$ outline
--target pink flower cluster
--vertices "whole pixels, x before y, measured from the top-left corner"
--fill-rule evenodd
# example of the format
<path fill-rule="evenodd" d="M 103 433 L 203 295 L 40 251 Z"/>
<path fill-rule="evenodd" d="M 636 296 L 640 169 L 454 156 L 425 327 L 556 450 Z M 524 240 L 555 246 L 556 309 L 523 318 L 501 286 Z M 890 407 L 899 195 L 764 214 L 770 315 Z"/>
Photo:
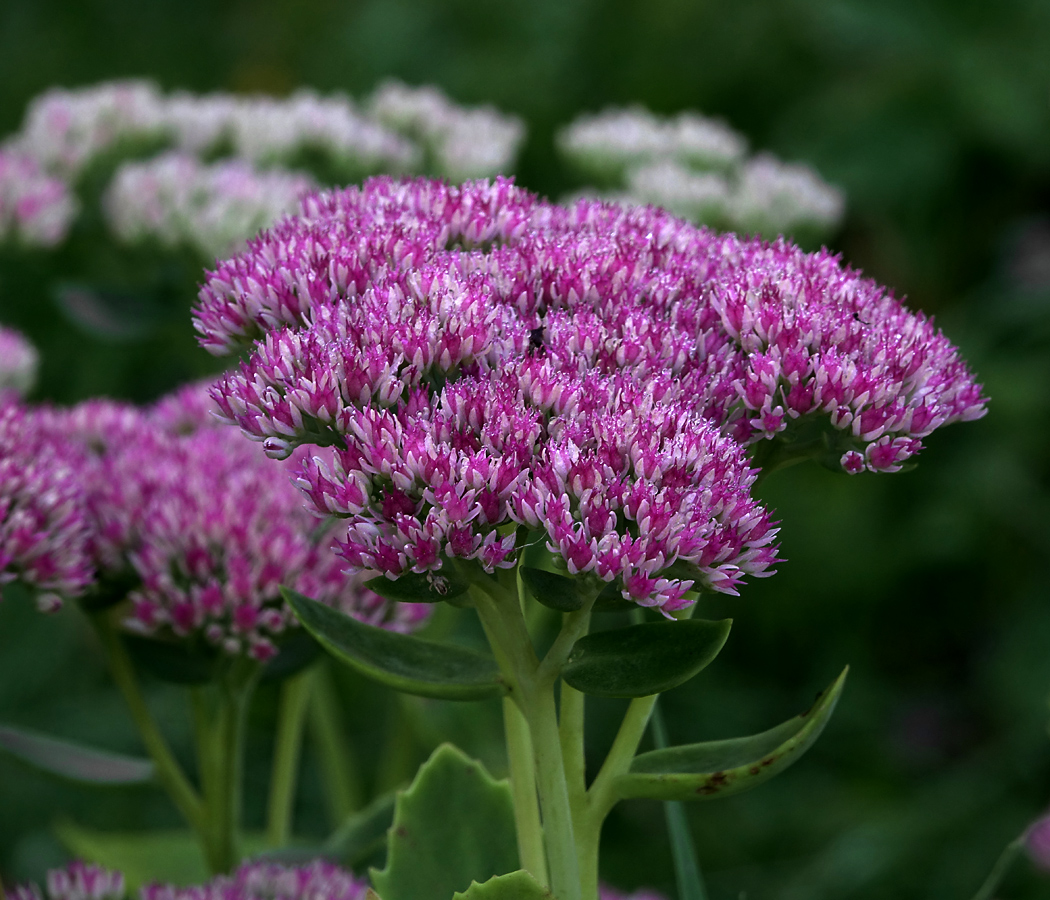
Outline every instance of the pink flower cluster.
<path fill-rule="evenodd" d="M 36 349 L 17 331 L 0 325 L 0 398 L 6 393 L 21 396 L 28 392 L 35 383 L 39 358 Z"/>
<path fill-rule="evenodd" d="M 292 588 L 374 624 L 406 629 L 419 618 L 418 606 L 392 607 L 345 572 L 332 550 L 332 537 L 303 507 L 301 497 L 289 481 L 293 463 L 276 463 L 227 428 L 216 428 L 207 406 L 205 385 L 185 389 L 147 410 L 109 401 L 90 401 L 68 410 L 41 410 L 40 415 L 55 442 L 63 440 L 78 453 L 78 479 L 90 528 L 91 551 L 102 580 L 130 573 L 138 585 L 131 593 L 125 627 L 135 632 L 200 638 L 230 654 L 245 653 L 263 661 L 275 654 L 277 637 L 296 622 L 280 597 L 280 586 Z"/>
<path fill-rule="evenodd" d="M 184 887 L 170 884 L 154 883 L 139 889 L 139 900 L 363 900 L 368 890 L 367 882 L 334 864 L 320 860 L 302 866 L 291 867 L 265 861 L 243 863 L 231 876 L 221 875 L 203 884 Z M 11 900 L 125 900 L 127 893 L 123 873 L 76 861 L 61 869 L 49 870 L 45 890 L 34 884 L 15 887 L 10 894 Z"/>
<path fill-rule="evenodd" d="M 77 203 L 65 182 L 44 172 L 39 163 L 29 155 L 0 147 L 0 242 L 11 239 L 33 246 L 52 246 L 64 238 L 77 211 Z"/>
<path fill-rule="evenodd" d="M 89 533 L 73 454 L 49 440 L 26 409 L 12 400 L 0 398 L 0 586 L 19 578 L 39 590 L 41 606 L 52 607 L 60 602 L 59 595 L 76 595 L 92 581 L 93 569 L 89 552 Z"/>
<path fill-rule="evenodd" d="M 248 250 L 219 265 L 202 288 L 196 323 L 204 346 L 218 354 L 266 336 L 250 366 L 224 387 L 224 413 L 256 437 L 270 431 L 278 446 L 293 434 L 327 429 L 338 407 L 363 402 L 370 389 L 381 404 L 434 371 L 470 363 L 499 368 L 506 354 L 540 335 L 548 354 L 575 357 L 577 369 L 628 370 L 643 381 L 660 369 L 675 377 L 693 407 L 744 446 L 770 439 L 790 442 L 807 423 L 819 422 L 845 471 L 897 471 L 936 427 L 983 416 L 985 400 L 957 350 L 925 317 L 907 310 L 891 294 L 824 251 L 810 255 L 783 241 L 772 244 L 711 233 L 654 208 L 630 208 L 584 200 L 567 209 L 540 200 L 504 180 L 448 186 L 433 182 L 372 179 L 363 187 L 306 198 L 301 216 L 284 221 L 258 238 Z M 378 323 L 342 336 L 348 306 L 378 307 Z M 413 337 L 406 331 L 404 308 L 426 311 L 430 328 Z M 475 298 L 448 320 L 449 294 Z"/>
<path fill-rule="evenodd" d="M 598 205 L 569 211 L 543 203 L 504 180 L 455 188 L 434 182 L 378 179 L 358 189 L 309 198 L 300 218 L 285 221 L 250 244 L 248 251 L 219 266 L 202 290 L 197 322 L 204 345 L 219 353 L 261 336 L 249 361 L 220 381 L 214 395 L 222 413 L 280 458 L 302 443 L 335 447 L 329 457 L 312 457 L 301 467 L 299 483 L 319 513 L 350 519 L 341 551 L 352 566 L 388 574 L 436 572 L 450 559 L 475 560 L 487 571 L 515 564 L 530 530 L 539 530 L 572 573 L 591 572 L 637 602 L 674 611 L 695 587 L 734 592 L 744 576 L 766 574 L 775 559 L 774 526 L 748 493 L 755 476 L 739 444 L 720 433 L 713 406 L 739 403 L 724 375 L 743 366 L 713 335 L 714 311 L 684 306 L 671 239 L 689 226 L 664 216 L 659 240 L 647 231 L 653 223 L 623 219 L 624 211 Z"/>

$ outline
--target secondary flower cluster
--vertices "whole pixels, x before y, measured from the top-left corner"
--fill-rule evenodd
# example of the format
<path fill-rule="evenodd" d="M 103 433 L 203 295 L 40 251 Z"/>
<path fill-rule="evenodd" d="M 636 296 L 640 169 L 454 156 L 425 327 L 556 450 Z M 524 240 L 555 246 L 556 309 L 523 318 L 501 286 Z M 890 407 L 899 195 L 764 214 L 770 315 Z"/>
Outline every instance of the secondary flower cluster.
<path fill-rule="evenodd" d="M 728 230 L 774 236 L 778 234 L 803 234 L 810 237 L 828 233 L 840 223 L 844 210 L 844 196 L 805 165 L 784 163 L 765 153 L 747 159 L 745 139 L 722 122 L 688 112 L 665 120 L 638 106 L 625 109 L 612 108 L 601 113 L 582 116 L 560 131 L 556 141 L 563 155 L 605 189 L 605 198 L 627 204 L 656 204 L 686 218 Z"/>
<path fill-rule="evenodd" d="M 397 83 L 386 83 L 359 106 L 342 93 L 325 96 L 302 89 L 285 98 L 178 92 L 165 95 L 155 84 L 145 81 L 116 81 L 78 89 L 53 89 L 31 101 L 21 129 L 7 142 L 52 174 L 73 180 L 103 154 L 118 152 L 138 154 L 166 146 L 196 156 L 231 155 L 262 166 L 301 166 L 311 154 L 344 180 L 354 180 L 368 173 L 415 171 L 429 164 L 435 174 L 451 177 L 491 175 L 512 166 L 524 132 L 521 121 L 488 107 L 459 107 L 434 88 L 412 89 Z"/>
<path fill-rule="evenodd" d="M 333 537 L 305 509 L 290 479 L 294 463 L 276 463 L 227 428 L 215 427 L 203 386 L 192 386 L 147 410 L 109 401 L 90 401 L 67 410 L 38 409 L 33 419 L 43 447 L 61 448 L 66 455 L 68 500 L 60 510 L 79 526 L 80 556 L 72 555 L 68 539 L 52 555 L 77 563 L 72 577 L 51 585 L 23 561 L 20 574 L 39 585 L 71 595 L 82 591 L 94 577 L 98 592 L 132 584 L 124 627 L 135 632 L 204 641 L 230 654 L 243 653 L 264 661 L 276 653 L 279 636 L 296 621 L 280 597 L 280 586 L 292 588 L 373 624 L 405 630 L 420 620 L 420 606 L 388 604 L 345 572 L 333 551 Z M 35 483 L 19 487 L 24 495 L 57 498 Z M 41 455 L 41 472 L 53 477 L 59 470 Z M 33 474 L 19 459 L 11 464 Z M 15 477 L 4 471 L 5 485 Z"/>
<path fill-rule="evenodd" d="M 28 155 L 0 147 L 0 244 L 6 241 L 14 241 L 26 246 L 52 246 L 64 238 L 77 211 L 77 204 L 65 182 L 44 172 L 38 162 Z"/>
<path fill-rule="evenodd" d="M 205 258 L 214 259 L 238 249 L 247 237 L 286 213 L 294 211 L 300 199 L 317 184 L 309 175 L 280 169 L 260 170 L 247 162 L 237 159 L 206 164 L 189 154 L 169 153 L 144 162 L 128 163 L 120 167 L 103 197 L 103 208 L 111 230 L 120 240 L 131 243 L 152 239 L 166 247 L 191 246 Z"/>
<path fill-rule="evenodd" d="M 379 84 L 369 101 L 370 112 L 380 122 L 401 134 L 409 136 L 418 141 L 428 159 L 424 170 L 438 173 L 454 182 L 511 170 L 525 135 L 524 123 L 519 119 L 502 113 L 490 106 L 464 108 L 455 104 L 441 91 L 434 87 L 413 88 L 394 79 Z"/>
<path fill-rule="evenodd" d="M 0 398 L 12 394 L 20 396 L 28 392 L 35 384 L 39 357 L 35 348 L 17 331 L 0 325 Z"/>
<path fill-rule="evenodd" d="M 91 581 L 93 570 L 89 553 L 89 535 L 73 454 L 51 441 L 39 427 L 31 413 L 10 398 L 0 397 L 0 586 L 19 578 L 41 592 L 41 606 L 51 607 L 58 603 L 58 594 L 72 595 L 81 592 Z"/>
<path fill-rule="evenodd" d="M 367 882 L 329 862 L 318 860 L 302 866 L 292 867 L 263 861 L 243 863 L 232 875 L 220 875 L 203 884 L 184 887 L 170 884 L 155 883 L 141 887 L 137 900 L 363 900 L 368 890 Z M 34 884 L 15 887 L 9 895 L 13 900 L 126 900 L 127 891 L 123 874 L 79 861 L 48 872 L 44 888 Z"/>

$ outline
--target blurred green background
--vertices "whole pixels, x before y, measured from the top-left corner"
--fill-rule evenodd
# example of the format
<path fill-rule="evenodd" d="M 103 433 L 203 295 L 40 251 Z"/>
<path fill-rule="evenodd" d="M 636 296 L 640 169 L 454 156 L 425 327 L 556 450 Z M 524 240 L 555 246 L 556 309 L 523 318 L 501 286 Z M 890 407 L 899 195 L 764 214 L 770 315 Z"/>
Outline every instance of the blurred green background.
<path fill-rule="evenodd" d="M 438 85 L 461 103 L 490 103 L 524 118 L 530 130 L 517 181 L 553 197 L 574 186 L 553 151 L 552 133 L 582 111 L 639 102 L 663 114 L 691 108 L 723 117 L 759 148 L 811 164 L 848 194 L 847 223 L 831 244 L 854 264 L 936 318 L 972 363 L 992 399 L 986 419 L 936 434 L 911 474 L 850 478 L 803 466 L 772 475 L 760 490 L 781 518 L 784 564 L 775 578 L 749 586 L 739 600 L 706 602 L 706 612 L 734 615 L 734 634 L 715 666 L 664 700 L 672 738 L 682 742 L 761 730 L 800 711 L 846 662 L 853 666 L 846 693 L 826 734 L 799 766 L 754 793 L 689 809 L 712 898 L 954 898 L 971 896 L 1005 844 L 1050 803 L 1050 493 L 1050 4 L 1042 0 L 868 0 L 718 0 L 540 0 L 515 4 L 454 0 L 239 0 L 8 0 L 0 5 L 0 136 L 17 129 L 29 98 L 53 85 L 79 86 L 119 77 L 151 77 L 167 89 L 286 92 L 303 85 L 364 95 L 384 76 Z M 51 294 L 55 272 L 87 270 L 119 282 L 132 258 L 73 259 L 71 252 L 14 260 L 0 270 L 0 316 L 25 328 L 46 354 L 39 398 L 70 401 L 101 392 L 145 400 L 215 365 L 193 349 L 189 318 L 139 344 L 87 337 L 48 323 L 60 316 Z M 0 606 L 0 719 L 131 751 L 136 739 L 74 609 L 46 619 L 10 591 Z M 143 789 L 108 793 L 58 785 L 0 758 L 0 870 L 5 880 L 35 877 L 63 856 L 52 829 L 62 819 L 104 829 L 173 825 L 175 816 L 161 796 Z M 399 782 L 441 737 L 451 735 L 498 770 L 496 709 L 399 700 L 340 672 L 347 728 L 357 742 L 365 794 Z M 659 805 L 637 802 L 620 806 L 606 828 L 605 875 L 623 888 L 643 884 L 674 890 Z M 275 695 L 264 690 L 255 708 L 251 740 L 259 784 L 264 784 Z M 297 824 L 305 837 L 325 832 L 323 790 L 309 766 Z M 151 693 L 182 750 L 188 751 L 188 717 L 176 690 L 157 684 Z M 1050 883 L 1022 863 L 1000 892 L 1003 898 L 1050 897 Z M 156 290 L 193 278 L 184 259 Z M 264 800 L 248 789 L 249 819 L 260 817 Z M 607 738 L 609 716 L 594 721 L 595 744 Z M 403 752 L 393 757 L 382 748 L 393 738 Z"/>

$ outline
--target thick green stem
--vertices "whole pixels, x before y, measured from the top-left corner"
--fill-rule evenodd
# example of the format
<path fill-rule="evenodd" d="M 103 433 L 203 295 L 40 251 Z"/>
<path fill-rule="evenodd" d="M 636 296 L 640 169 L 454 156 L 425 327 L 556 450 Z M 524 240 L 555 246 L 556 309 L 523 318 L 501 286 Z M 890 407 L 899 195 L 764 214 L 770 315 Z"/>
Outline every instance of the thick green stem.
<path fill-rule="evenodd" d="M 522 713 L 509 698 L 503 700 L 503 710 L 510 778 L 513 800 L 520 865 L 531 874 L 546 888 L 548 882 L 546 860 L 533 763 L 533 750 L 527 722 Z"/>
<path fill-rule="evenodd" d="M 523 618 L 518 597 L 484 579 L 475 582 L 473 591 L 479 616 L 502 672 L 511 690 L 510 697 L 524 714 L 530 732 L 551 891 L 558 900 L 581 900 L 579 867 L 553 691 L 553 680 L 539 678 L 540 666 Z"/>
<path fill-rule="evenodd" d="M 220 684 L 219 720 L 221 775 L 213 807 L 216 870 L 228 873 L 239 861 L 239 837 L 243 782 L 244 741 L 248 702 L 254 686 L 255 674 L 240 665 L 238 659 Z"/>
<path fill-rule="evenodd" d="M 267 840 L 270 847 L 284 847 L 291 837 L 294 802 L 303 732 L 314 676 L 313 671 L 309 669 L 289 679 L 282 685 L 273 763 L 271 775 L 267 820 Z"/>
<path fill-rule="evenodd" d="M 157 778 L 183 817 L 204 841 L 207 829 L 206 814 L 200 797 L 189 781 L 169 748 L 150 711 L 140 688 L 133 666 L 122 641 L 105 614 L 91 615 L 91 620 L 102 643 L 111 673 L 122 695 L 149 755 L 155 766 Z"/>
<path fill-rule="evenodd" d="M 324 776 L 325 794 L 332 826 L 336 829 L 354 812 L 362 806 L 362 792 L 359 781 L 355 755 L 345 736 L 342 712 L 328 661 L 324 659 L 316 666 L 314 687 L 311 693 L 310 726 Z"/>

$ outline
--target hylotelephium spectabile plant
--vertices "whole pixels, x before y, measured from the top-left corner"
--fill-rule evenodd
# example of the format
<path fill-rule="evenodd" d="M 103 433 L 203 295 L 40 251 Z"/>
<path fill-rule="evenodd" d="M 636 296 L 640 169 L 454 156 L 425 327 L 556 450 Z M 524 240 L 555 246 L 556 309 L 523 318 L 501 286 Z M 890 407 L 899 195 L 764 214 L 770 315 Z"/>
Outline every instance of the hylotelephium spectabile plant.
<path fill-rule="evenodd" d="M 847 472 L 900 470 L 939 426 L 982 416 L 985 400 L 956 349 L 932 324 L 826 252 L 807 254 L 782 240 L 771 244 L 711 233 L 656 210 L 582 201 L 566 209 L 540 200 L 505 180 L 454 185 L 375 178 L 356 188 L 308 197 L 299 216 L 284 220 L 209 274 L 194 318 L 203 346 L 217 354 L 250 347 L 248 358 L 212 391 L 220 412 L 279 460 L 310 446 L 296 480 L 317 514 L 343 518 L 338 551 L 353 570 L 373 573 L 370 587 L 395 599 L 450 603 L 476 609 L 495 660 L 449 646 L 375 633 L 300 595 L 288 594 L 301 620 L 331 651 L 372 676 L 409 692 L 461 699 L 503 695 L 519 856 L 523 869 L 561 900 L 598 897 L 598 840 L 605 816 L 621 797 L 715 798 L 755 785 L 781 770 L 817 737 L 841 690 L 841 676 L 808 713 L 756 737 L 636 754 L 658 694 L 693 676 L 716 656 L 730 624 L 688 619 L 700 591 L 736 593 L 749 577 L 770 575 L 776 562 L 776 525 L 749 493 L 759 475 L 807 458 Z M 587 694 L 632 698 L 616 740 L 593 780 L 586 777 L 582 736 Z M 618 605 L 659 609 L 662 620 L 588 634 L 594 611 Z M 561 631 L 544 652 L 528 625 L 543 605 L 558 612 Z M 384 900 L 402 900 L 389 869 L 375 883 Z"/>

